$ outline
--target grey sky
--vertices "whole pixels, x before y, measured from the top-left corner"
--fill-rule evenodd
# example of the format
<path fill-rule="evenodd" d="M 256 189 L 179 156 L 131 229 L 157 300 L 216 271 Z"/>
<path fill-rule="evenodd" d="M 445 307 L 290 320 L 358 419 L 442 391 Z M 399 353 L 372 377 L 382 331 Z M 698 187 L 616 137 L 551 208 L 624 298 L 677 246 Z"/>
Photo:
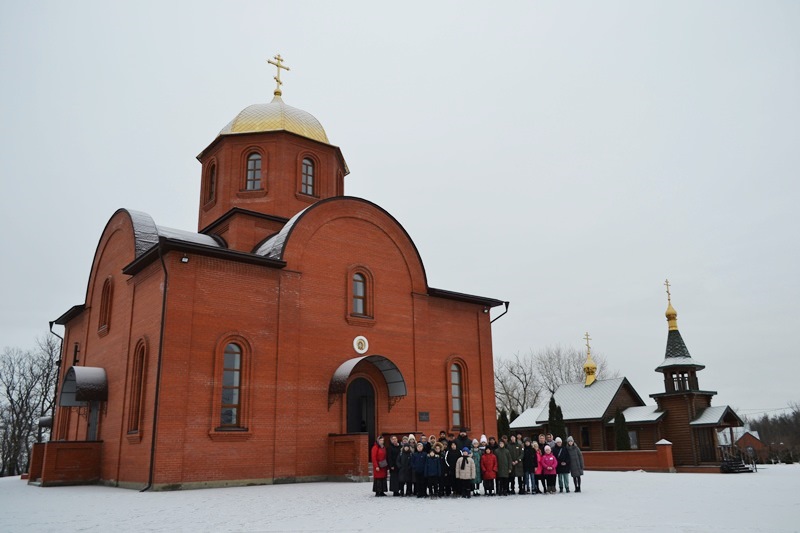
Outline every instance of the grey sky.
<path fill-rule="evenodd" d="M 699 377 L 702 388 L 719 391 L 714 404 L 730 404 L 744 413 L 780 407 L 800 399 L 792 374 L 797 361 L 800 327 L 798 179 L 800 148 L 800 2 L 755 2 L 432 2 L 385 5 L 373 2 L 78 2 L 4 2 L 0 8 L 0 98 L 2 182 L 0 244 L 4 252 L 0 346 L 29 347 L 51 320 L 84 299 L 89 269 L 100 232 L 119 206 L 148 212 L 159 225 L 196 230 L 200 172 L 195 156 L 247 105 L 271 100 L 274 70 L 265 60 L 280 51 L 292 71 L 283 75 L 284 102 L 316 115 L 352 169 L 344 192 L 379 203 L 401 222 L 419 247 L 431 286 L 512 301 L 510 312 L 493 325 L 496 358 L 556 344 L 580 347 L 585 330 L 593 337 L 593 346 L 645 396 L 664 389 L 654 370 L 663 358 L 667 332 L 663 280 L 669 276 L 681 331 L 693 357 L 707 365 Z"/>

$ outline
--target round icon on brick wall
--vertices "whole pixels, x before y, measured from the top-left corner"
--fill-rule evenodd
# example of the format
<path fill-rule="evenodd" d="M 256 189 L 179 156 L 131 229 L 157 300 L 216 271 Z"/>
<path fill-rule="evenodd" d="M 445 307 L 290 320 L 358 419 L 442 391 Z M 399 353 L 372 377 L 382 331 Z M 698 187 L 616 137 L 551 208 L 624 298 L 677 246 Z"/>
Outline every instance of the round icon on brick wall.
<path fill-rule="evenodd" d="M 356 352 L 360 354 L 364 354 L 368 351 L 369 345 L 368 340 L 363 336 L 357 336 L 353 342 L 353 346 Z"/>

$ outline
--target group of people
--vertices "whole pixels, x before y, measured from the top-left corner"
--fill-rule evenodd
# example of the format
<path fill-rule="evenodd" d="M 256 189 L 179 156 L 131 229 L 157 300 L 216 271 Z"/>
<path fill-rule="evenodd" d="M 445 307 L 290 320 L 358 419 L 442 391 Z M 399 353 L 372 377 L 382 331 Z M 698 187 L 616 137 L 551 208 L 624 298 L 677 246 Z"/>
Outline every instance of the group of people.
<path fill-rule="evenodd" d="M 570 476 L 573 482 L 574 492 L 580 492 L 584 465 L 582 452 L 570 435 L 564 445 L 561 437 L 553 438 L 552 434 L 540 434 L 536 440 L 518 434 L 510 436 L 503 435 L 500 440 L 482 435 L 480 439 L 470 439 L 463 427 L 457 437 L 442 431 L 437 440 L 433 434 L 429 438 L 422 435 L 418 442 L 414 434 L 399 438 L 393 434 L 387 444 L 383 435 L 378 437 L 371 451 L 373 471 L 373 491 L 377 497 L 386 496 L 388 490 L 395 496 L 415 496 L 419 498 L 461 497 L 468 498 L 481 495 L 480 490 L 482 484 L 484 496 L 507 496 L 511 494 L 553 494 L 558 484 L 559 492 L 570 492 Z"/>

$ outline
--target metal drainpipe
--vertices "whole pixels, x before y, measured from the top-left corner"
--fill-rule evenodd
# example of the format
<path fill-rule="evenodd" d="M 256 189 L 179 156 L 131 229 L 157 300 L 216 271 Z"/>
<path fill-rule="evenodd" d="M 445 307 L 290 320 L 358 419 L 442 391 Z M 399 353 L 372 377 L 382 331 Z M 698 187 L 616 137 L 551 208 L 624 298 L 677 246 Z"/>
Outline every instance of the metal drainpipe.
<path fill-rule="evenodd" d="M 503 316 L 508 312 L 508 307 L 509 309 L 510 302 L 506 301 L 502 303 L 504 303 L 505 308 L 504 312 L 495 318 L 490 321 L 491 324 Z"/>
<path fill-rule="evenodd" d="M 61 348 L 59 358 L 56 362 L 56 366 L 58 370 L 55 383 L 54 384 L 54 399 L 51 411 L 51 415 L 52 417 L 49 440 L 53 440 L 53 434 L 55 427 L 56 406 L 58 401 L 58 387 L 60 376 L 60 371 L 62 360 L 63 351 L 65 347 L 65 339 L 53 331 L 54 321 L 49 321 L 49 332 L 60 339 L 61 339 Z"/>
<path fill-rule="evenodd" d="M 164 274 L 164 284 L 162 300 L 162 308 L 157 366 L 156 386 L 153 413 L 153 420 L 151 441 L 150 460 L 148 483 L 140 492 L 149 491 L 152 487 L 154 474 L 156 435 L 159 403 L 160 391 L 160 385 L 162 369 L 162 359 L 164 338 L 166 306 L 169 275 L 164 260 L 162 252 L 162 238 L 160 237 L 157 245 L 159 258 Z"/>

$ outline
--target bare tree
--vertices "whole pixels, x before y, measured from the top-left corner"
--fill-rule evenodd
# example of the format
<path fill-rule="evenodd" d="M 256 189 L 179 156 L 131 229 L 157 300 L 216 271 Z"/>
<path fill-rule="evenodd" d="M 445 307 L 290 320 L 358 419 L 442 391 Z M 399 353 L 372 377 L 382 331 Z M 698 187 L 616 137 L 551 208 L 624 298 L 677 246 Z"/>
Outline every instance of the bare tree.
<path fill-rule="evenodd" d="M 26 351 L 16 348 L 5 348 L 0 355 L 0 475 L 17 475 L 27 470 L 31 445 L 42 436 L 38 427 L 38 419 L 52 409 L 54 398 L 54 387 L 57 376 L 57 362 L 60 344 L 51 335 L 37 340 L 37 349 Z"/>
<path fill-rule="evenodd" d="M 528 408 L 538 404 L 541 396 L 541 387 L 537 378 L 534 359 L 530 355 L 522 357 L 517 353 L 513 359 L 498 360 L 495 369 L 495 393 L 498 412 L 505 410 L 508 413 L 515 412 L 520 414 Z"/>
<path fill-rule="evenodd" d="M 550 396 L 561 384 L 568 383 L 582 382 L 585 377 L 583 366 L 586 361 L 585 352 L 569 347 L 555 346 L 536 351 L 530 350 L 527 355 L 521 356 L 517 353 L 513 358 L 496 360 L 495 369 L 495 394 L 498 413 L 504 410 L 508 413 L 513 411 L 520 413 L 531 407 L 538 406 Z M 617 376 L 618 372 L 610 372 L 606 358 L 599 354 L 591 354 L 597 366 L 596 379 L 604 379 Z"/>

